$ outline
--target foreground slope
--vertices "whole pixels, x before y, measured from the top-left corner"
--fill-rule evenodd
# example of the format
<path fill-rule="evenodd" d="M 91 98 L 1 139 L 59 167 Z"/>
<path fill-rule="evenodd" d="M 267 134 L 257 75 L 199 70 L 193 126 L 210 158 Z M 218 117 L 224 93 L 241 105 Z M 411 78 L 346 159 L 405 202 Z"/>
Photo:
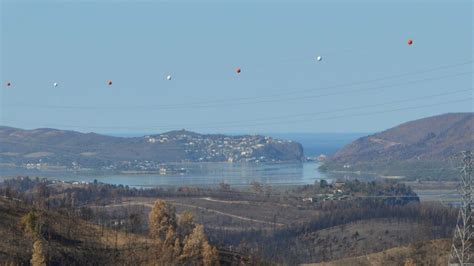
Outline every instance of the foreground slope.
<path fill-rule="evenodd" d="M 45 225 L 42 227 L 46 232 L 45 237 L 48 242 L 47 249 L 50 262 L 57 265 L 76 265 L 95 264 L 110 265 L 110 262 L 120 262 L 124 263 L 128 261 L 128 256 L 133 256 L 129 259 L 138 259 L 137 255 L 142 253 L 146 250 L 143 250 L 145 241 L 144 237 L 115 231 L 89 223 L 76 218 L 69 217 L 65 214 L 61 214 L 54 212 L 42 212 L 41 216 L 44 220 Z M 32 255 L 32 248 L 34 240 L 22 229 L 21 220 L 32 208 L 20 202 L 7 199 L 0 197 L 0 234 L 3 238 L 0 242 L 0 262 L 11 263 L 21 265 L 28 264 Z M 127 242 L 134 240 L 134 247 L 132 250 Z"/>
<path fill-rule="evenodd" d="M 411 244 L 407 246 L 389 249 L 382 252 L 374 253 L 362 256 L 347 258 L 339 260 L 314 264 L 306 264 L 304 265 L 322 266 L 365 265 L 447 265 L 448 261 L 451 244 L 450 239 L 443 239 L 441 240 L 435 240 Z"/>
<path fill-rule="evenodd" d="M 39 217 L 36 221 L 41 220 L 38 227 L 44 241 L 43 255 L 47 257 L 48 265 L 171 265 L 164 260 L 170 255 L 164 251 L 160 241 L 147 235 L 131 233 L 123 228 L 113 229 L 109 227 L 88 222 L 78 218 L 73 213 L 78 211 L 61 210 L 57 211 L 36 209 L 20 200 L 8 199 L 0 195 L 0 234 L 2 238 L 0 242 L 0 265 L 29 265 L 33 252 L 33 244 L 37 238 L 33 236 L 24 229 L 23 221 L 26 215 L 34 211 Z M 237 253 L 225 250 L 219 250 L 220 264 L 231 265 L 237 265 L 241 262 L 246 262 L 247 258 Z M 192 265 L 201 265 L 202 257 L 185 257 L 178 260 L 182 263 Z"/>

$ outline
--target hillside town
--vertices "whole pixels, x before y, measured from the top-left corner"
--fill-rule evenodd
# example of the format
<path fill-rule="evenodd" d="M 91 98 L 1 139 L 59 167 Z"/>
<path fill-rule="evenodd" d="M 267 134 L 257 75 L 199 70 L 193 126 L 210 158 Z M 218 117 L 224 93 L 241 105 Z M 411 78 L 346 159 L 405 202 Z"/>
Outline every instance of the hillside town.
<path fill-rule="evenodd" d="M 278 156 L 283 153 L 284 146 L 290 144 L 296 144 L 300 148 L 298 144 L 290 140 L 281 140 L 266 136 L 254 135 L 235 136 L 219 135 L 204 135 L 182 130 L 162 134 L 143 137 L 151 144 L 160 144 L 173 143 L 183 147 L 188 159 L 185 161 L 202 162 L 252 162 L 256 163 L 269 162 L 275 162 L 282 161 Z"/>
<path fill-rule="evenodd" d="M 176 169 L 168 165 L 179 163 L 206 163 L 211 162 L 244 163 L 299 162 L 306 161 L 301 144 L 296 141 L 276 139 L 268 136 L 254 135 L 242 135 L 238 136 L 217 134 L 201 134 L 184 130 L 171 131 L 164 133 L 139 137 L 118 137 L 69 131 L 62 131 L 53 129 L 27 130 L 5 127 L 0 127 L 0 136 L 5 144 L 0 150 L 0 161 L 4 167 L 21 168 L 34 171 L 52 170 L 57 171 L 67 170 L 78 171 L 96 170 L 107 171 L 128 171 L 161 173 L 165 174 L 174 173 L 184 173 L 183 169 Z M 59 142 L 53 139 L 58 135 L 62 136 Z"/>

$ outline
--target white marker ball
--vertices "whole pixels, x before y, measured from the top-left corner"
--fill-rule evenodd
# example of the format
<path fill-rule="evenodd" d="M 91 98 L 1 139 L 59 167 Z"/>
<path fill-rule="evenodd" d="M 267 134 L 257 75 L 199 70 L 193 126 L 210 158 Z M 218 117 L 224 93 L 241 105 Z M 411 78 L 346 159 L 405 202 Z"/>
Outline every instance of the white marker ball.
<path fill-rule="evenodd" d="M 322 59 L 321 55 L 320 57 L 319 55 L 316 59 L 318 60 L 316 61 L 321 61 Z"/>
<path fill-rule="evenodd" d="M 171 74 L 170 76 L 169 74 L 166 78 L 167 80 L 171 80 L 172 78 Z"/>
<path fill-rule="evenodd" d="M 53 84 L 54 87 L 57 87 L 59 85 L 57 84 L 59 83 L 55 82 Z"/>

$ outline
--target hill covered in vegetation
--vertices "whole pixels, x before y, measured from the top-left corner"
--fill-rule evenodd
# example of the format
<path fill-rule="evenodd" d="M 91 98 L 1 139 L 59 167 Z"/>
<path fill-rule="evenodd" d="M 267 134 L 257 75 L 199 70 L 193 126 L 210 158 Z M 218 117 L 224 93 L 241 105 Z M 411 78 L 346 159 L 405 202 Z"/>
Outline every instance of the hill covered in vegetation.
<path fill-rule="evenodd" d="M 472 149 L 474 145 L 474 113 L 449 113 L 437 116 L 425 118 L 405 123 L 379 133 L 360 138 L 342 148 L 326 163 L 325 168 L 330 169 L 342 169 L 350 171 L 374 171 L 385 174 L 419 177 L 441 177 L 452 176 L 456 174 L 450 169 L 453 156 L 464 150 Z"/>
<path fill-rule="evenodd" d="M 21 167 L 39 169 L 72 169 L 76 170 L 87 169 L 114 170 L 159 171 L 162 163 L 177 162 L 276 162 L 287 161 L 304 161 L 303 148 L 299 143 L 255 135 L 230 136 L 222 135 L 205 135 L 183 130 L 169 132 L 161 134 L 126 138 L 109 136 L 92 133 L 84 133 L 53 129 L 42 129 L 26 130 L 8 127 L 0 127 L 0 161 L 3 167 Z"/>

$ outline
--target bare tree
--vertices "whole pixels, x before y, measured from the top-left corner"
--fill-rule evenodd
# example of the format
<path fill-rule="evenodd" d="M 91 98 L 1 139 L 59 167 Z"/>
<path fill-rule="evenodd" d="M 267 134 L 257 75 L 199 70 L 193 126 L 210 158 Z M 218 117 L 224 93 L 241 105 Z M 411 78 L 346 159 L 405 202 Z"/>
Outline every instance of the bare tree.
<path fill-rule="evenodd" d="M 183 238 L 190 234 L 194 229 L 196 225 L 194 219 L 194 217 L 192 213 L 188 211 L 184 211 L 180 216 L 178 222 L 178 232 L 179 236 Z"/>
<path fill-rule="evenodd" d="M 252 189 L 252 191 L 259 194 L 263 192 L 263 188 L 261 184 L 260 183 L 256 181 L 252 181 L 251 183 Z"/>
<path fill-rule="evenodd" d="M 46 254 L 44 245 L 44 241 L 40 238 L 37 238 L 33 245 L 33 252 L 32 256 L 31 261 L 30 261 L 33 266 L 46 266 L 47 264 Z"/>
<path fill-rule="evenodd" d="M 221 191 L 230 191 L 230 185 L 224 182 L 221 182 L 219 185 Z"/>
<path fill-rule="evenodd" d="M 218 252 L 216 248 L 210 245 L 204 232 L 204 227 L 201 225 L 197 225 L 194 229 L 192 233 L 186 237 L 184 245 L 182 257 L 186 259 L 187 262 L 193 262 L 197 263 L 202 257 L 202 263 L 205 265 L 214 265 L 218 264 L 219 260 Z"/>
<path fill-rule="evenodd" d="M 173 207 L 162 200 L 157 200 L 154 205 L 154 206 L 149 215 L 149 230 L 150 236 L 156 239 L 165 240 L 169 229 L 175 230 L 177 225 L 176 220 L 176 212 Z"/>

